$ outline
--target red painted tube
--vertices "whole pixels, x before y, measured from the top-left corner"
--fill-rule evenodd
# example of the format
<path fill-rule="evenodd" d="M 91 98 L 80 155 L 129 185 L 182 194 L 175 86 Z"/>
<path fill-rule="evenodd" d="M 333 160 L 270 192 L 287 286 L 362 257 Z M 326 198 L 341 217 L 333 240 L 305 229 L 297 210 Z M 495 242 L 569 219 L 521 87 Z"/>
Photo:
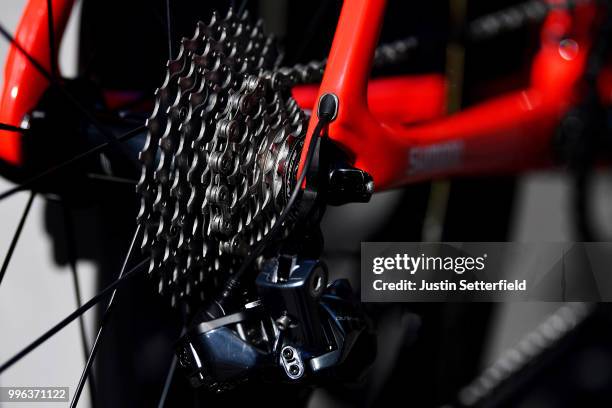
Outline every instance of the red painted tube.
<path fill-rule="evenodd" d="M 48 86 L 48 80 L 36 70 L 23 54 L 12 44 L 8 53 L 4 71 L 4 81 L 2 90 L 0 94 L 0 123 L 16 126 L 20 126 L 25 114 L 34 108 Z M 35 59 L 50 72 L 51 61 L 47 20 L 47 5 L 46 0 L 29 0 L 19 23 L 15 36 L 16 41 Z M 21 134 L 7 131 L 0 131 L 0 158 L 12 164 L 18 165 L 22 163 Z M 52 3 L 56 45 L 57 50 L 74 2 L 74 0 L 53 0 Z M 53 58 L 58 59 L 56 54 Z"/>
<path fill-rule="evenodd" d="M 527 89 L 498 97 L 456 114 L 406 126 L 399 121 L 386 121 L 368 105 L 366 94 L 369 70 L 385 5 L 385 0 L 349 0 L 344 3 L 319 94 L 334 93 L 339 99 L 338 117 L 328 127 L 328 136 L 342 146 L 356 165 L 373 176 L 377 190 L 391 188 L 415 181 L 466 174 L 489 174 L 501 172 L 516 172 L 551 163 L 551 139 L 560 118 L 577 99 L 576 86 L 582 75 L 586 57 L 590 44 L 589 30 L 593 27 L 595 16 L 594 5 L 578 5 L 572 14 L 561 9 L 550 13 L 543 26 L 541 48 L 532 64 L 531 84 Z M 306 146 L 318 118 L 312 115 Z M 307 152 L 302 152 L 301 167 Z"/>

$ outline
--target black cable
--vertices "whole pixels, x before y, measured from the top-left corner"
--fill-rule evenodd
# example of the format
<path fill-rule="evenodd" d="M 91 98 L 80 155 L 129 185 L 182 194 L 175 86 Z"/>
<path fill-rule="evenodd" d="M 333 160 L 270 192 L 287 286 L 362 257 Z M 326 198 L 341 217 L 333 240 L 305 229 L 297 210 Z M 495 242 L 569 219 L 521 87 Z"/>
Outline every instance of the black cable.
<path fill-rule="evenodd" d="M 314 130 L 308 147 L 307 154 L 302 171 L 299 176 L 291 195 L 284 209 L 274 225 L 266 236 L 262 239 L 254 250 L 249 255 L 242 264 L 239 270 L 228 279 L 220 296 L 217 302 L 221 306 L 232 296 L 234 292 L 240 285 L 243 276 L 252 262 L 258 257 L 267 246 L 274 239 L 281 229 L 282 225 L 292 210 L 297 201 L 297 199 L 302 190 L 302 186 L 314 158 L 315 148 L 324 127 L 328 122 L 320 119 Z"/>

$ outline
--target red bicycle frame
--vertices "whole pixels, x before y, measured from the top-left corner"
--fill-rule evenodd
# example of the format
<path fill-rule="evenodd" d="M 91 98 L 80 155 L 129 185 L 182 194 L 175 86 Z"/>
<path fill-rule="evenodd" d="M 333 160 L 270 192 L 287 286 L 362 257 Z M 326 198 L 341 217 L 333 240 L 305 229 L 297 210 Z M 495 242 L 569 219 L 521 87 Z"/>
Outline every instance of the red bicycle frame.
<path fill-rule="evenodd" d="M 572 12 L 559 8 L 550 12 L 542 28 L 540 49 L 532 62 L 530 85 L 525 89 L 497 97 L 453 115 L 445 115 L 446 81 L 440 74 L 369 80 L 370 67 L 382 23 L 386 0 L 346 0 L 343 6 L 321 87 L 306 86 L 294 88 L 294 95 L 301 106 L 310 110 L 321 95 L 333 92 L 339 99 L 338 117 L 329 125 L 328 133 L 351 157 L 355 166 L 373 175 L 377 191 L 421 180 L 461 175 L 517 172 L 552 164 L 551 138 L 561 118 L 578 99 L 577 84 L 583 74 L 586 56 L 591 44 L 590 30 L 597 19 L 594 4 L 580 4 Z M 19 50 L 12 45 L 6 62 L 4 86 L 0 95 L 0 122 L 18 126 L 26 113 L 33 109 L 48 85 L 47 80 L 35 70 Z M 29 0 L 16 33 L 16 41 L 45 67 L 50 68 L 50 60 L 58 56 L 49 56 L 46 0 Z M 21 164 L 20 134 L 2 131 L 0 135 L 0 158 L 12 164 Z M 74 0 L 53 0 L 53 14 L 56 31 L 55 38 L 60 40 Z M 609 101 L 612 76 L 603 73 L 603 94 Z M 312 115 L 307 138 L 312 134 L 317 118 Z"/>
<path fill-rule="evenodd" d="M 20 125 L 25 115 L 35 107 L 49 84 L 47 79 L 37 70 L 16 46 L 12 45 L 9 49 L 4 71 L 4 81 L 2 91 L 0 95 L 0 122 L 16 126 Z M 49 73 L 52 59 L 57 61 L 58 55 L 50 56 L 49 33 L 47 22 L 47 5 L 46 0 L 29 0 L 25 8 L 15 34 L 15 41 Z M 0 131 L 0 158 L 14 165 L 20 164 L 22 160 L 21 143 L 21 134 L 7 131 Z M 52 12 L 55 31 L 56 51 L 59 47 L 59 43 L 71 12 L 75 0 L 52 0 Z"/>
<path fill-rule="evenodd" d="M 376 113 L 377 109 L 367 98 L 369 73 L 386 5 L 386 0 L 346 0 L 343 6 L 322 83 L 318 92 L 318 97 L 328 93 L 335 94 L 339 100 L 339 110 L 336 120 L 329 125 L 328 132 L 330 138 L 336 142 L 352 157 L 355 166 L 373 175 L 377 191 L 421 180 L 471 174 L 487 174 L 503 172 L 516 172 L 552 163 L 551 138 L 561 117 L 576 100 L 576 85 L 584 70 L 585 59 L 591 43 L 590 31 L 595 19 L 595 7 L 591 4 L 578 6 L 572 12 L 558 8 L 550 12 L 542 28 L 540 49 L 533 61 L 531 72 L 531 82 L 528 88 L 501 96 L 455 114 L 430 120 L 423 123 L 409 124 Z M 391 92 L 386 104 L 397 105 L 408 104 L 409 100 L 396 89 Z M 312 107 L 313 101 L 300 98 L 304 92 L 299 90 L 295 93 L 302 105 Z M 312 115 L 307 140 L 311 136 L 317 121 L 316 115 Z M 426 91 L 416 100 L 428 97 Z M 302 152 L 302 165 L 306 155 Z"/>

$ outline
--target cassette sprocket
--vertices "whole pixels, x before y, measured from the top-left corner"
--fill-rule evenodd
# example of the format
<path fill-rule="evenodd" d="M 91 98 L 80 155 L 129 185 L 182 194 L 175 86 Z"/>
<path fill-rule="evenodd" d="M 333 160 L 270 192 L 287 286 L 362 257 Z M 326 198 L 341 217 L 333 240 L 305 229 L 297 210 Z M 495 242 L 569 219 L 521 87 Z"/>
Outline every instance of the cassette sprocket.
<path fill-rule="evenodd" d="M 266 235 L 283 209 L 294 179 L 294 164 L 301 151 L 308 118 L 290 96 L 290 86 L 310 75 L 321 76 L 322 64 L 312 64 L 291 69 L 277 68 L 279 55 L 272 37 L 264 35 L 261 22 L 251 26 L 246 13 L 238 17 L 230 10 L 224 18 L 215 13 L 209 24 L 199 22 L 194 37 L 182 40 L 178 57 L 168 62 L 164 83 L 156 92 L 156 106 L 147 124 L 148 136 L 139 158 L 142 163 L 142 174 L 136 189 L 142 199 L 138 220 L 144 232 L 141 248 L 151 256 L 149 271 L 157 283 L 158 292 L 169 296 L 174 306 L 181 301 L 201 303 L 228 276 L 232 274 L 253 246 Z"/>

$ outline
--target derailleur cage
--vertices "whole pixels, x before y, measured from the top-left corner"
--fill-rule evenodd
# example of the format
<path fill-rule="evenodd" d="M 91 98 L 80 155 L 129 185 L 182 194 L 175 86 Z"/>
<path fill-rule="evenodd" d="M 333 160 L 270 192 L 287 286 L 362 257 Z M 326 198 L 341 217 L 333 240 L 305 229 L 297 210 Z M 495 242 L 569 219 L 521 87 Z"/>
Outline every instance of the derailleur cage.
<path fill-rule="evenodd" d="M 178 361 L 186 372 L 193 387 L 203 386 L 214 391 L 221 391 L 232 388 L 255 375 L 265 379 L 292 382 L 309 380 L 330 373 L 342 374 L 341 368 L 354 348 L 360 345 L 373 353 L 372 338 L 359 304 L 354 297 L 350 284 L 346 279 L 336 280 L 328 285 L 327 269 L 322 261 L 310 259 L 300 259 L 296 256 L 282 255 L 266 261 L 256 281 L 258 300 L 244 305 L 239 312 L 196 324 L 179 340 L 177 348 Z M 368 365 L 372 361 L 359 352 L 360 364 Z"/>

